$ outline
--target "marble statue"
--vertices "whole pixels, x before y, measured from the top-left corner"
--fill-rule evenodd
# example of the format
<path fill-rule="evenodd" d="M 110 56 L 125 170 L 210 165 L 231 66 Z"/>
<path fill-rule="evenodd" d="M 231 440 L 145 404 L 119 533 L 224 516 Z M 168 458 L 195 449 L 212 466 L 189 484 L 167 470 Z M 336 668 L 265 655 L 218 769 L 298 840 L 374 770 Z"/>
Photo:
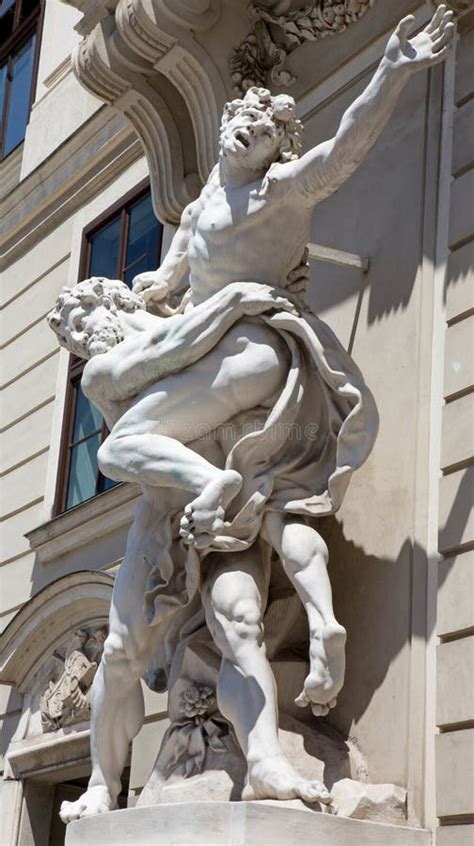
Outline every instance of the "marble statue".
<path fill-rule="evenodd" d="M 335 619 L 327 569 L 328 551 L 314 521 L 339 509 L 352 474 L 368 457 L 377 433 L 377 406 L 358 369 L 331 331 L 304 303 L 304 257 L 313 207 L 336 191 L 358 167 L 385 126 L 410 75 L 444 60 L 453 35 L 452 13 L 440 5 L 429 25 L 411 37 L 414 16 L 403 18 L 392 36 L 372 81 L 343 116 L 335 137 L 302 154 L 302 130 L 292 97 L 253 87 L 225 107 L 221 128 L 220 157 L 198 199 L 186 208 L 164 263 L 155 271 L 137 276 L 131 292 L 121 281 L 92 278 L 63 291 L 48 319 L 63 345 L 86 360 L 82 389 L 105 417 L 110 433 L 98 452 L 101 471 L 111 479 L 140 483 L 143 490 L 114 590 L 108 637 L 92 689 L 92 774 L 87 792 L 76 802 L 62 804 L 64 822 L 115 808 L 130 743 L 143 725 L 144 709 L 140 678 L 150 672 L 159 685 L 172 689 L 184 666 L 183 645 L 204 631 L 219 657 L 215 692 L 187 668 L 175 717 L 170 695 L 171 731 L 161 751 L 167 767 L 185 754 L 201 762 L 183 720 L 189 718 L 209 747 L 218 748 L 224 724 L 230 725 L 247 765 L 241 799 L 299 799 L 314 803 L 330 803 L 330 793 L 321 781 L 301 776 L 287 758 L 279 740 L 277 694 L 262 623 L 277 560 L 306 613 L 309 630 L 309 670 L 296 704 L 324 717 L 335 705 L 344 680 L 345 629 Z M 181 303 L 173 309 L 170 297 L 188 286 Z M 188 743 L 173 752 L 171 736 Z"/>

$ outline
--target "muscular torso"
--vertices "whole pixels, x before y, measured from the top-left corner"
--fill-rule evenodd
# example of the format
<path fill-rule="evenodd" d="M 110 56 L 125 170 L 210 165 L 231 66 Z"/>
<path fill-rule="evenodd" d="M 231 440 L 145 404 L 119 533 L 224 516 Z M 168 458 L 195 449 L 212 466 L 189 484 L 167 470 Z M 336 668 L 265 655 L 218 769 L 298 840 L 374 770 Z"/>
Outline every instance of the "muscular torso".
<path fill-rule="evenodd" d="M 238 188 L 229 189 L 219 185 L 204 191 L 201 200 L 196 203 L 191 226 L 191 235 L 188 248 L 192 302 L 198 304 L 229 283 L 235 281 L 254 281 L 279 286 L 284 285 L 290 270 L 298 264 L 309 237 L 311 211 L 306 204 L 296 202 L 297 198 L 287 186 L 278 182 L 270 183 L 269 191 L 264 189 L 260 181 Z"/>

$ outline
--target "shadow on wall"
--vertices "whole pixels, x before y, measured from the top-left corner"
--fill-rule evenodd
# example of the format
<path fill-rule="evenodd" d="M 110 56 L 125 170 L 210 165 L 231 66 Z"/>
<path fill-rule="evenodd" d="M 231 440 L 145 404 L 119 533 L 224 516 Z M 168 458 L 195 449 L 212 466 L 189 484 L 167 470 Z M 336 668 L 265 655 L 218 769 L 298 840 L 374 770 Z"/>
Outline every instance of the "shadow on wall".
<path fill-rule="evenodd" d="M 413 600 L 415 584 L 426 586 L 429 563 L 425 549 L 409 540 L 405 540 L 396 559 L 384 559 L 366 554 L 363 549 L 345 538 L 343 526 L 334 518 L 327 518 L 319 524 L 330 551 L 330 573 L 334 591 L 335 614 L 348 631 L 346 680 L 331 721 L 347 739 L 353 727 L 366 711 L 374 695 L 384 680 L 392 663 L 407 642 L 415 638 L 426 640 L 432 635 L 426 616 L 426 592 L 422 590 L 419 607 L 414 607 Z M 459 487 L 448 518 L 439 533 L 440 548 L 444 549 L 443 538 L 453 538 L 453 528 L 458 536 L 470 517 L 470 480 L 466 474 Z M 443 585 L 451 567 L 438 569 L 438 585 Z M 394 695 L 394 708 L 407 701 Z M 385 740 L 389 746 L 393 740 L 388 730 Z M 430 563 L 437 568 L 437 561 Z M 386 723 L 390 726 L 390 714 Z"/>

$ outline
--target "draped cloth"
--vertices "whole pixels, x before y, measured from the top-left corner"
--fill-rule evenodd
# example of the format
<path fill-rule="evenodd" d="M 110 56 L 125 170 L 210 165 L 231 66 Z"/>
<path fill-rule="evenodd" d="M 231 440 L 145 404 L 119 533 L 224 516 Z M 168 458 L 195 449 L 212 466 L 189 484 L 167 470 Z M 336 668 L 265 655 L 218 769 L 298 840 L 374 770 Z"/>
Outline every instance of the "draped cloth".
<path fill-rule="evenodd" d="M 242 489 L 227 509 L 225 529 L 203 552 L 187 547 L 178 539 L 179 517 L 184 503 L 183 494 L 156 488 L 152 512 L 149 504 L 139 503 L 134 536 L 141 532 L 141 554 L 145 555 L 150 568 L 144 602 L 145 618 L 150 625 L 163 627 L 163 654 L 156 657 L 161 667 L 169 666 L 177 641 L 203 621 L 198 591 L 202 558 L 213 550 L 233 552 L 248 549 L 257 539 L 266 510 L 317 517 L 335 513 L 341 505 L 352 474 L 367 458 L 374 444 L 378 427 L 378 416 L 375 402 L 358 368 L 327 325 L 304 306 L 297 309 L 267 311 L 253 320 L 263 321 L 283 339 L 288 348 L 290 361 L 285 385 L 273 404 L 251 429 L 238 438 L 227 456 L 226 467 L 237 470 L 243 477 Z M 271 295 L 262 291 L 262 298 L 271 302 Z M 221 336 L 216 329 L 216 347 Z"/>

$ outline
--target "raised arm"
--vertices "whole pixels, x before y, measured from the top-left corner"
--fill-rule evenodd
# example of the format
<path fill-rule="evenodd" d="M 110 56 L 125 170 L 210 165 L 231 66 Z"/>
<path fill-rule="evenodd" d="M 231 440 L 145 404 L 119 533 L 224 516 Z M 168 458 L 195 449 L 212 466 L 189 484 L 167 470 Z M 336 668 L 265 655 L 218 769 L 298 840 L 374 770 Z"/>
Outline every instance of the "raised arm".
<path fill-rule="evenodd" d="M 372 147 L 388 121 L 404 86 L 414 72 L 427 68 L 444 60 L 451 44 L 454 28 L 452 21 L 453 13 L 441 4 L 428 25 L 412 38 L 408 37 L 414 26 L 414 15 L 405 16 L 389 39 L 383 58 L 372 80 L 364 91 L 345 112 L 335 137 L 317 146 L 291 164 L 292 174 L 301 193 L 311 203 L 316 203 L 335 192 L 354 172 Z"/>

